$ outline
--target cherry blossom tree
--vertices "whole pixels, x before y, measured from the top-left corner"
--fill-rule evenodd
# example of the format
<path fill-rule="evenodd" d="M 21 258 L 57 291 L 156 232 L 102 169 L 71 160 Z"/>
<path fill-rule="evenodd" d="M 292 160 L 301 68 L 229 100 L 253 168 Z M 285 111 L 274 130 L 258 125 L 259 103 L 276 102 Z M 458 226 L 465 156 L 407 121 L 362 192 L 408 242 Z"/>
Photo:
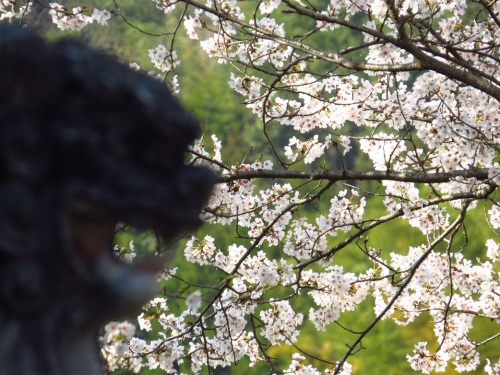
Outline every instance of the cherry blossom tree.
<path fill-rule="evenodd" d="M 453 368 L 460 372 L 483 371 L 490 375 L 500 374 L 500 357 L 484 356 L 480 348 L 497 345 L 500 332 L 499 242 L 500 212 L 496 191 L 500 181 L 499 146 L 500 124 L 500 2 L 493 0 L 330 0 L 263 0 L 247 2 L 232 0 L 154 0 L 158 11 L 178 20 L 176 29 L 166 31 L 171 41 L 147 51 L 156 69 L 171 84 L 178 63 L 174 40 L 182 33 L 195 40 L 208 56 L 227 66 L 229 86 L 241 95 L 244 104 L 259 118 L 269 154 L 249 160 L 243 151 L 239 164 L 226 163 L 220 135 L 205 136 L 192 146 L 190 163 L 209 166 L 220 178 L 202 215 L 209 233 L 190 237 L 184 249 L 185 260 L 218 275 L 218 283 L 186 281 L 181 269 L 166 269 L 160 277 L 165 285 L 174 280 L 190 286 L 182 312 L 169 308 L 173 297 L 162 295 L 150 302 L 138 318 L 139 330 L 155 332 L 154 338 L 140 333 L 131 322 L 113 322 L 106 326 L 102 350 L 110 368 L 126 367 L 136 371 L 159 368 L 170 374 L 185 370 L 197 374 L 207 368 L 226 367 L 245 359 L 254 367 L 263 362 L 270 372 L 292 374 L 352 374 L 352 364 L 365 339 L 382 320 L 392 320 L 403 329 L 424 314 L 433 330 L 433 339 L 416 339 L 414 347 L 407 348 L 406 359 L 414 370 L 427 374 Z M 352 333 L 342 356 L 319 358 L 300 343 L 306 325 L 311 323 L 318 332 L 329 331 L 348 312 L 357 313 L 361 305 L 374 311 L 372 322 Z M 42 3 L 59 29 L 79 30 L 92 22 L 105 26 L 111 17 L 124 17 L 116 2 L 101 10 L 84 6 L 66 7 L 57 3 Z M 379 232 L 405 237 L 391 229 L 394 222 L 403 222 L 408 230 L 418 230 L 406 247 L 378 248 L 369 238 Z M 30 11 L 30 1 L 4 1 L 0 3 L 0 18 L 21 19 Z M 234 230 L 235 243 L 221 247 L 211 229 L 226 225 Z M 467 228 L 485 226 L 488 235 L 478 247 L 468 239 Z M 353 253 L 363 258 L 355 271 L 342 266 L 336 260 Z M 282 345 L 295 352 L 286 363 L 274 359 L 272 348 Z M 492 321 L 488 335 L 477 341 L 472 332 L 481 321 Z M 119 250 L 129 262 L 135 253 L 133 247 Z M 229 131 L 238 131 L 238 124 L 227 124 Z"/>

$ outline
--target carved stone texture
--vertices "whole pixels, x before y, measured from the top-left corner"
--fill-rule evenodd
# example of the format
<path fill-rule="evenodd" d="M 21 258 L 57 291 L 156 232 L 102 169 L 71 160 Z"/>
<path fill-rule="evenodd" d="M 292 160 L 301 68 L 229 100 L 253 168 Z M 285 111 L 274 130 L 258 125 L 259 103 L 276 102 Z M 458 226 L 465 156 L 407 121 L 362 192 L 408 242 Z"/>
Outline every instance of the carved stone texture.
<path fill-rule="evenodd" d="M 112 240 L 116 222 L 123 222 L 140 229 L 150 228 L 160 232 L 167 241 L 199 224 L 199 214 L 210 193 L 214 178 L 208 170 L 186 166 L 184 160 L 187 146 L 198 135 L 198 123 L 184 111 L 163 83 L 136 71 L 76 41 L 66 40 L 50 44 L 26 29 L 3 24 L 0 30 L 0 375 L 93 375 L 106 373 L 98 354 L 98 331 L 103 324 L 138 309 L 156 292 L 155 276 L 135 266 L 119 263 L 112 255 Z"/>

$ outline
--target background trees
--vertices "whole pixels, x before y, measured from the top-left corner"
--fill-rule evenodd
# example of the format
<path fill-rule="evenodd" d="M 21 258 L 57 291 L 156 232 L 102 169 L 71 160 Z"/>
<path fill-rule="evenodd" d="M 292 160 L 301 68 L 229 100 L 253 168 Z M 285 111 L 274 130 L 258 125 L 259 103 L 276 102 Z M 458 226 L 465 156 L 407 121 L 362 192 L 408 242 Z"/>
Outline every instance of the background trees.
<path fill-rule="evenodd" d="M 484 371 L 489 374 L 500 373 L 496 344 L 499 334 L 498 233 L 500 213 L 495 192 L 499 182 L 498 148 L 500 88 L 498 78 L 499 6 L 497 1 L 294 1 L 155 1 L 151 3 L 115 2 L 77 8 L 78 4 L 32 3 L 35 10 L 44 8 L 58 28 L 77 30 L 91 41 L 110 39 L 104 45 L 156 72 L 178 92 L 190 108 L 205 119 L 206 134 L 192 147 L 190 163 L 209 165 L 221 178 L 203 215 L 208 224 L 182 247 L 183 261 L 176 259 L 177 270 L 165 270 L 162 297 L 150 303 L 138 320 L 141 331 L 135 335 L 130 324 L 110 324 L 105 330 L 103 351 L 112 368 L 121 367 L 198 372 L 242 362 L 263 371 L 309 374 L 323 373 L 389 373 L 392 363 L 366 365 L 364 349 L 384 355 L 382 363 L 405 357 L 412 369 L 426 373 L 437 371 Z M 4 3 L 2 16 L 29 21 L 25 2 Z M 369 338 L 396 335 L 396 325 L 401 332 L 413 332 L 405 349 L 398 346 L 395 338 L 375 343 Z M 223 69 L 216 70 L 193 48 L 193 41 Z M 218 80 L 227 81 L 239 98 L 222 90 Z M 247 111 L 236 109 L 235 101 L 242 101 Z"/>

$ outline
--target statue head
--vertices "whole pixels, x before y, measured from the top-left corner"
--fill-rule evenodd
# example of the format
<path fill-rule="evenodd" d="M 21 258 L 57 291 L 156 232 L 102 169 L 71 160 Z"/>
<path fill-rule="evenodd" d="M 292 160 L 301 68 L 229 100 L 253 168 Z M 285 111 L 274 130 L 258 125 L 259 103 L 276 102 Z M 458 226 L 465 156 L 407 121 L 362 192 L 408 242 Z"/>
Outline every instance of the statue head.
<path fill-rule="evenodd" d="M 199 133 L 198 123 L 184 110 L 162 82 L 136 71 L 77 41 L 69 40 L 48 43 L 28 30 L 4 24 L 0 26 L 0 280 L 0 374 L 99 374 L 102 370 L 96 355 L 98 326 L 142 306 L 155 292 L 155 275 L 135 266 L 119 263 L 112 254 L 114 229 L 118 221 L 141 229 L 154 229 L 167 241 L 200 224 L 199 214 L 210 193 L 214 178 L 208 170 L 185 165 L 185 150 Z"/>

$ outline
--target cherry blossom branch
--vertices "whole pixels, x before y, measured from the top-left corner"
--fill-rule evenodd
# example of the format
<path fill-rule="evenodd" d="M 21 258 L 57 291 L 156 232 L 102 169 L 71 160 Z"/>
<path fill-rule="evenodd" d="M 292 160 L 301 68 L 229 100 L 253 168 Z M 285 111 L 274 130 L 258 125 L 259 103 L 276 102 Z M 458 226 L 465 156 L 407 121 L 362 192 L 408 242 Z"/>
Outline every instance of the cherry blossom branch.
<path fill-rule="evenodd" d="M 489 15 L 494 21 L 496 24 L 496 25 L 500 27 L 500 20 L 497 13 L 492 9 L 494 3 L 483 1 L 485 0 L 479 0 L 478 2 L 486 9 Z"/>
<path fill-rule="evenodd" d="M 370 324 L 358 337 L 353 344 L 348 346 L 348 350 L 340 362 L 338 368 L 334 370 L 334 374 L 338 374 L 342 366 L 347 360 L 347 359 L 353 352 L 356 347 L 360 344 L 362 340 L 389 311 L 408 286 L 412 280 L 417 271 L 425 260 L 436 246 L 446 239 L 449 234 L 454 232 L 458 226 L 462 224 L 465 218 L 466 213 L 466 209 L 469 203 L 465 201 L 459 216 L 448 228 L 430 244 L 420 258 L 417 260 L 409 271 L 408 274 L 401 285 L 396 292 L 387 305 L 376 317 Z"/>
<path fill-rule="evenodd" d="M 219 183 L 225 183 L 241 179 L 245 180 L 258 178 L 279 179 L 306 179 L 317 180 L 340 181 L 352 180 L 363 181 L 393 181 L 423 183 L 444 183 L 452 181 L 458 178 L 474 178 L 479 181 L 484 181 L 488 180 L 488 169 L 484 168 L 470 168 L 463 170 L 457 170 L 450 172 L 437 172 L 433 173 L 416 171 L 402 172 L 388 170 L 384 171 L 324 170 L 284 170 L 280 171 L 272 170 L 262 170 L 236 171 L 228 175 L 219 176 Z"/>
<path fill-rule="evenodd" d="M 429 69 L 444 75 L 450 79 L 454 79 L 467 84 L 481 91 L 486 93 L 500 102 L 500 87 L 491 83 L 491 80 L 479 75 L 467 65 L 460 65 L 463 69 L 458 68 L 446 63 L 434 56 L 438 52 L 433 51 L 433 56 L 429 55 L 428 51 L 423 51 L 422 48 L 414 44 L 408 36 L 404 26 L 404 21 L 399 17 L 393 2 L 386 1 L 389 10 L 389 14 L 398 27 L 399 37 L 394 45 L 398 46 L 411 54 L 421 62 L 424 68 Z"/>
<path fill-rule="evenodd" d="M 205 160 L 211 163 L 216 165 L 222 169 L 225 170 L 230 171 L 231 169 L 230 167 L 208 156 L 204 155 L 203 154 L 192 149 L 190 149 L 189 152 L 190 153 L 197 157 L 196 158 L 192 160 L 190 164 L 194 164 L 195 163 L 197 158 Z"/>
<path fill-rule="evenodd" d="M 236 277 L 239 269 L 243 263 L 254 250 L 266 235 L 268 231 L 272 229 L 281 216 L 299 206 L 313 201 L 317 199 L 326 191 L 330 188 L 333 182 L 329 182 L 319 191 L 313 195 L 296 202 L 292 203 L 286 207 L 266 226 L 262 230 L 259 236 L 257 236 L 244 254 L 240 258 L 226 278 L 220 282 L 218 287 L 215 293 L 210 300 L 200 312 L 195 320 L 187 327 L 185 331 L 165 339 L 152 351 L 142 354 L 143 357 L 160 351 L 167 342 L 179 339 L 193 331 L 197 325 L 201 324 L 207 313 L 221 297 L 225 289 L 228 288 L 230 283 L 234 277 Z"/>
<path fill-rule="evenodd" d="M 296 269 L 302 269 L 322 259 L 329 258 L 367 232 L 383 224 L 393 220 L 396 218 L 404 216 L 403 210 L 400 210 L 393 213 L 374 220 L 369 224 L 359 229 L 344 240 L 326 251 L 306 261 L 302 262 L 294 267 Z M 462 199 L 472 199 L 480 197 L 485 197 L 493 192 L 494 188 L 490 187 L 489 190 L 482 191 L 477 194 L 469 193 L 461 193 L 450 196 L 437 198 L 429 201 L 415 209 L 419 209 L 441 203 Z"/>
<path fill-rule="evenodd" d="M 225 13 L 191 0 L 180 0 L 214 15 L 223 20 L 229 21 L 240 26 L 245 34 L 259 38 L 272 40 L 281 44 L 293 47 L 294 49 L 299 50 L 313 57 L 337 64 L 345 68 L 357 71 L 403 72 L 414 71 L 418 71 L 423 69 L 423 65 L 419 63 L 399 64 L 373 64 L 353 61 L 342 57 L 337 53 L 325 53 L 317 50 L 303 43 L 290 39 L 279 36 L 255 25 L 251 25 L 235 18 Z M 381 33 L 376 33 L 382 36 L 385 35 Z"/>
<path fill-rule="evenodd" d="M 289 6 L 300 14 L 317 20 L 340 25 L 374 36 L 394 45 L 408 52 L 418 59 L 419 63 L 406 64 L 406 69 L 399 65 L 393 65 L 398 69 L 392 70 L 389 63 L 385 69 L 379 69 L 385 71 L 401 71 L 422 70 L 431 70 L 453 79 L 460 81 L 490 95 L 498 101 L 500 101 L 500 87 L 491 83 L 491 80 L 485 78 L 472 71 L 468 65 L 462 65 L 460 69 L 450 65 L 431 55 L 427 51 L 423 51 L 421 46 L 415 45 L 405 32 L 404 21 L 398 17 L 393 2 L 387 1 L 391 16 L 398 27 L 399 37 L 394 37 L 383 33 L 379 31 L 344 20 L 297 6 L 288 0 L 282 0 Z M 357 68 L 346 66 L 352 69 L 359 70 L 372 70 L 367 66 L 363 69 L 362 64 Z M 320 57 L 326 55 L 320 52 L 315 56 Z M 334 58 L 332 62 L 342 64 Z"/>

